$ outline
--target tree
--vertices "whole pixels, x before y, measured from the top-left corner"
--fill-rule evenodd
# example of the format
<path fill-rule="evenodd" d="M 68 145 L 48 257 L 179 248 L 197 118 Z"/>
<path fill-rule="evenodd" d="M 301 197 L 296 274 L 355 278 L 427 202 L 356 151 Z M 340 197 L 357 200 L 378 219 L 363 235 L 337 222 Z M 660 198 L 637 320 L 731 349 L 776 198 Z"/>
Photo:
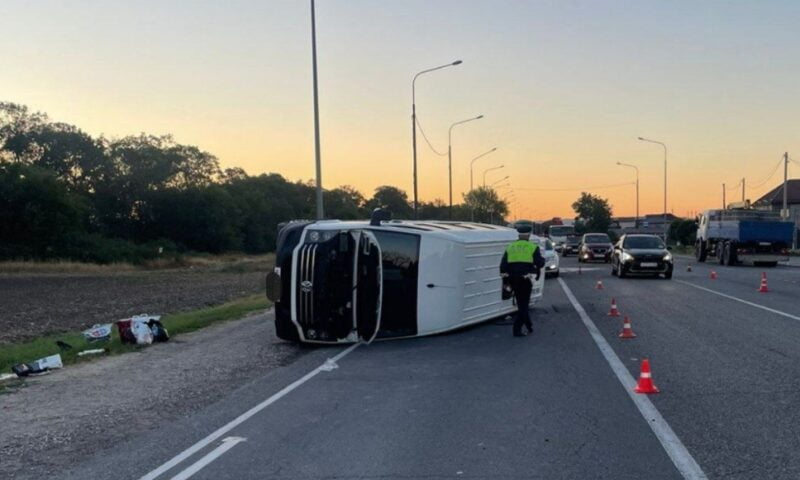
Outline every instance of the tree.
<path fill-rule="evenodd" d="M 59 182 L 54 174 L 44 169 L 20 164 L 0 163 L 0 258 L 12 259 L 50 258 L 62 256 L 72 240 L 85 231 L 87 209 L 83 199 L 69 191 L 63 183 Z"/>
<path fill-rule="evenodd" d="M 580 197 L 571 205 L 577 216 L 575 217 L 576 223 L 576 232 L 581 233 L 593 232 L 602 233 L 607 232 L 611 223 L 612 211 L 607 200 L 589 193 L 582 192 Z"/>
<path fill-rule="evenodd" d="M 696 233 L 698 226 L 696 220 L 692 219 L 676 219 L 671 222 L 669 229 L 668 236 L 670 241 L 679 243 L 682 245 L 693 245 L 696 238 Z"/>
<path fill-rule="evenodd" d="M 364 218 L 365 214 L 364 209 L 365 199 L 361 193 L 351 186 L 346 185 L 331 190 L 323 191 L 323 199 L 327 218 L 350 220 Z"/>
<path fill-rule="evenodd" d="M 499 224 L 504 222 L 504 218 L 508 213 L 508 206 L 506 202 L 500 198 L 496 191 L 490 187 L 478 187 L 463 195 L 464 201 L 463 208 L 459 208 L 463 216 L 468 212 L 474 216 L 475 221 L 485 223 L 492 223 Z"/>
<path fill-rule="evenodd" d="M 396 187 L 383 185 L 376 188 L 372 198 L 366 202 L 366 208 L 370 213 L 376 208 L 387 208 L 392 214 L 393 218 L 398 219 L 408 219 L 412 217 L 413 213 L 413 209 L 408 200 L 406 192 Z"/>
<path fill-rule="evenodd" d="M 427 220 L 448 220 L 448 205 L 442 200 L 438 198 L 431 202 L 420 202 L 418 215 L 420 219 Z"/>

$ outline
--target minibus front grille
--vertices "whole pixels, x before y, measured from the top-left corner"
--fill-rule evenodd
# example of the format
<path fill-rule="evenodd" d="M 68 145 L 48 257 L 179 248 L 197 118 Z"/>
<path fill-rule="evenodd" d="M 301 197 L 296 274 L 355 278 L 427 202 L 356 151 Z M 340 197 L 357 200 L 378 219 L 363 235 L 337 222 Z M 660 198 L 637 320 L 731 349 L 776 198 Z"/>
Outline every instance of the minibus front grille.
<path fill-rule="evenodd" d="M 304 326 L 309 326 L 313 323 L 314 313 L 313 303 L 314 277 L 314 270 L 317 249 L 319 245 L 315 243 L 303 245 L 300 249 L 298 263 L 298 299 L 297 303 L 298 307 L 298 320 Z"/>

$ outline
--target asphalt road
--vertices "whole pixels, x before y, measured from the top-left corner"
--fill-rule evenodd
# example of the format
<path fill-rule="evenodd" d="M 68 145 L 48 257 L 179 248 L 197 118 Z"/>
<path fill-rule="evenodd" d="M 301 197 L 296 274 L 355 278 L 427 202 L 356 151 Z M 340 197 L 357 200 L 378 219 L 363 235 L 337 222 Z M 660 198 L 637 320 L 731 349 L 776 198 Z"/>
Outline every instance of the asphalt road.
<path fill-rule="evenodd" d="M 797 300 L 800 270 L 786 267 L 767 270 L 771 293 L 757 293 L 761 268 L 696 265 L 687 273 L 688 259 L 679 258 L 673 280 L 642 278 L 616 279 L 605 264 L 588 265 L 578 275 L 574 259 L 562 260 L 562 282 L 548 280 L 543 302 L 534 312 L 535 335 L 512 339 L 510 325 L 502 320 L 436 337 L 374 343 L 346 351 L 342 348 L 320 348 L 235 390 L 212 406 L 85 459 L 63 478 L 141 478 L 154 471 L 148 478 L 238 479 L 341 478 L 566 478 L 653 479 L 692 478 L 685 465 L 696 461 L 695 478 L 800 479 L 800 368 L 800 304 Z M 651 359 L 654 381 L 663 393 L 635 401 L 623 378 L 638 376 L 640 359 Z M 623 314 L 630 316 L 637 339 L 619 340 L 621 319 L 607 317 L 611 297 L 615 297 Z M 582 318 L 565 290 L 570 290 L 588 318 Z M 603 280 L 604 290 L 595 290 L 596 280 Z M 718 280 L 708 278 L 712 268 L 718 272 Z M 621 361 L 618 371 L 613 370 L 614 357 Z M 664 425 L 675 437 L 663 437 Z M 654 407 L 650 417 L 642 403 Z M 598 344 L 610 346 L 604 354 Z"/>

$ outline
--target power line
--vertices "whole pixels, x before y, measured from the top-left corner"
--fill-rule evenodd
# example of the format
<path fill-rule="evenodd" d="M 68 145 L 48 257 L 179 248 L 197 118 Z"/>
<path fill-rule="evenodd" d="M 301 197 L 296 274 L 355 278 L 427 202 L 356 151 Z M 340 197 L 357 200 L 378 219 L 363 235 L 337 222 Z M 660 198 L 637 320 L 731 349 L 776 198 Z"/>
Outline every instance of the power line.
<path fill-rule="evenodd" d="M 778 170 L 778 169 L 783 162 L 783 158 L 781 158 L 775 166 L 774 168 L 767 178 L 766 178 L 762 181 L 754 184 L 748 185 L 748 187 L 753 188 L 757 188 L 763 185 L 773 177 Z"/>
<path fill-rule="evenodd" d="M 444 153 L 437 151 L 429 140 L 422 127 L 419 121 L 419 116 L 416 116 L 416 123 L 422 135 L 422 136 L 429 147 L 436 155 L 442 156 L 446 156 L 447 154 L 446 152 Z"/>
<path fill-rule="evenodd" d="M 615 184 L 596 186 L 586 187 L 564 188 L 551 189 L 543 188 L 535 188 L 515 187 L 519 190 L 534 191 L 569 191 L 590 190 L 594 190 L 612 188 L 635 185 L 635 182 L 629 182 L 625 183 Z"/>

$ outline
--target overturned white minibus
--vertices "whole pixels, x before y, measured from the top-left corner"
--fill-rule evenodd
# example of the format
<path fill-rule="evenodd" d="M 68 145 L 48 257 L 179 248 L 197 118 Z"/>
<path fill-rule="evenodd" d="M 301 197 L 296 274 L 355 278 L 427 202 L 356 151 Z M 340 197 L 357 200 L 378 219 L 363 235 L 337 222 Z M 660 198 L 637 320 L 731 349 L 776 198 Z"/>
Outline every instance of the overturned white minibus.
<path fill-rule="evenodd" d="M 499 266 L 505 247 L 519 235 L 511 228 L 477 223 L 432 221 L 380 221 L 374 215 L 372 221 L 342 221 L 290 222 L 279 231 L 275 269 L 267 277 L 267 295 L 275 304 L 276 333 L 282 339 L 311 343 L 337 343 L 420 336 L 444 332 L 516 312 L 512 299 L 503 299 Z M 545 276 L 543 272 L 532 288 L 531 305 L 541 300 Z"/>

